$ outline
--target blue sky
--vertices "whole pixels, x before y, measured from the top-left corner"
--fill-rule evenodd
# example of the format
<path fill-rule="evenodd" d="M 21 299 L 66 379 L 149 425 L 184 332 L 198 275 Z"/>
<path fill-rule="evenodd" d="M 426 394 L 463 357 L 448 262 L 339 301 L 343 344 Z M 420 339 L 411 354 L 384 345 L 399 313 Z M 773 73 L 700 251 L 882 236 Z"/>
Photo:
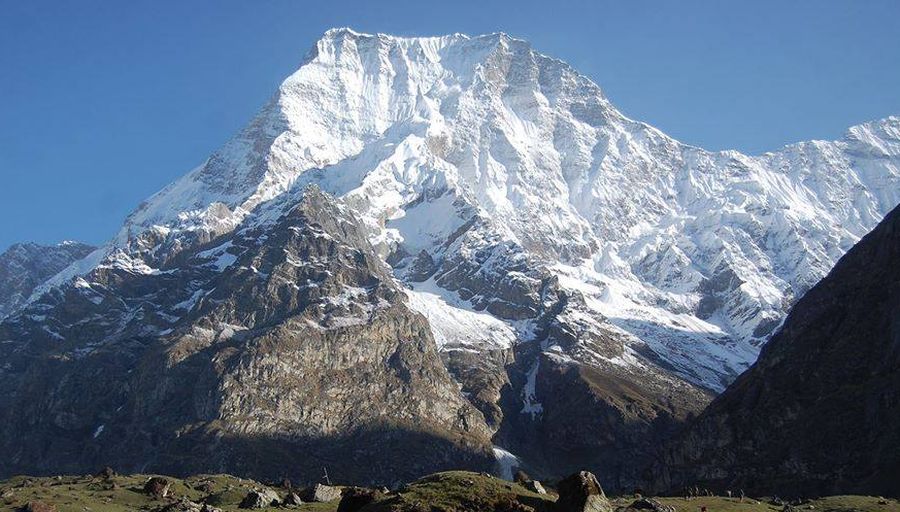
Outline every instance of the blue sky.
<path fill-rule="evenodd" d="M 597 81 L 624 114 L 650 123 L 682 141 L 712 149 L 734 148 L 755 154 L 801 140 L 839 138 L 848 126 L 900 112 L 900 1 L 677 1 L 555 2 L 507 1 L 227 1 L 0 1 L 0 250 L 21 239 L 49 242 L 72 238 L 99 244 L 113 235 L 127 213 L 145 198 L 196 165 L 246 123 L 326 29 L 335 26 L 402 35 L 504 32 L 529 40 L 537 50 L 564 60 Z"/>

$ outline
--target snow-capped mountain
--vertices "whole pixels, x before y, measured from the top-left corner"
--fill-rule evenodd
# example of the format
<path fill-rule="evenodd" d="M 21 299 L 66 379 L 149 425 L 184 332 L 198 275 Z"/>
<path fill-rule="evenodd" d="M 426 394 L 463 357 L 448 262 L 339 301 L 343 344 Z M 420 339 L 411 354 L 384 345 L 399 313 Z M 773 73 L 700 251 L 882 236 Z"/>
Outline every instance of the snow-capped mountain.
<path fill-rule="evenodd" d="M 584 293 L 586 321 L 601 316 L 651 350 L 688 380 L 717 391 L 755 359 L 760 345 L 781 321 L 788 306 L 823 276 L 840 256 L 900 201 L 900 118 L 891 118 L 851 128 L 842 141 L 802 143 L 756 157 L 732 151 L 711 152 L 679 143 L 649 125 L 628 119 L 612 106 L 597 85 L 562 62 L 535 52 L 527 42 L 503 35 L 402 38 L 337 29 L 328 31 L 248 127 L 198 168 L 146 201 L 130 217 L 108 250 L 124 249 L 150 266 L 189 245 L 210 239 L 242 224 L 271 221 L 305 185 L 312 183 L 346 201 L 371 229 L 370 240 L 404 277 L 409 262 L 423 251 L 434 261 L 463 257 L 484 247 L 502 245 L 509 258 L 530 258 L 558 277 L 563 287 Z M 412 304 L 434 320 L 437 339 L 448 345 L 509 345 L 526 335 L 515 314 L 491 314 L 491 296 L 463 297 L 439 283 L 412 286 Z M 476 225 L 461 241 L 452 237 L 470 222 Z M 478 272 L 503 271 L 487 262 Z M 511 283 L 527 277 L 509 274 Z"/>
<path fill-rule="evenodd" d="M 0 335 L 20 341 L 38 329 L 55 334 L 82 357 L 97 347 L 150 336 L 164 345 L 190 329 L 203 331 L 204 343 L 235 343 L 234 330 L 254 333 L 273 322 L 293 323 L 297 307 L 311 304 L 303 288 L 336 272 L 333 259 L 307 283 L 260 267 L 291 227 L 285 220 L 314 186 L 333 197 L 345 223 L 358 223 L 366 241 L 341 242 L 327 256 L 374 252 L 406 295 L 405 306 L 425 316 L 432 339 L 421 341 L 424 352 L 433 343 L 468 402 L 481 412 L 485 425 L 475 427 L 468 411 L 462 429 L 423 405 L 416 411 L 440 417 L 441 428 L 482 442 L 486 432 L 538 472 L 560 475 L 571 468 L 594 467 L 612 489 L 629 485 L 643 450 L 752 363 L 793 302 L 828 272 L 836 260 L 900 201 L 900 118 L 893 117 L 851 128 L 841 141 L 801 143 L 759 156 L 709 151 L 679 143 L 651 126 L 625 117 L 605 98 L 599 86 L 564 63 L 534 51 L 527 42 L 504 35 L 403 38 L 337 29 L 328 31 L 247 127 L 197 168 L 140 204 L 110 242 L 33 291 L 29 305 L 0 326 Z M 268 284 L 249 290 L 279 314 L 264 318 L 237 303 L 225 314 L 199 317 L 215 300 L 244 301 L 216 296 L 223 282 L 233 287 L 252 277 Z M 353 294 L 329 280 L 330 304 L 342 304 L 356 324 L 370 322 L 361 312 L 378 310 L 380 302 L 361 293 L 360 283 L 381 279 L 381 271 L 366 266 L 370 281 L 354 274 Z M 304 313 L 303 322 L 333 327 L 330 313 Z M 290 254 L 289 266 L 313 265 L 300 252 Z M 95 316 L 71 316 L 83 306 Z M 466 411 L 449 395 L 443 402 Z M 430 383 L 445 381 L 435 369 Z M 332 239 L 340 229 L 323 230 Z"/>

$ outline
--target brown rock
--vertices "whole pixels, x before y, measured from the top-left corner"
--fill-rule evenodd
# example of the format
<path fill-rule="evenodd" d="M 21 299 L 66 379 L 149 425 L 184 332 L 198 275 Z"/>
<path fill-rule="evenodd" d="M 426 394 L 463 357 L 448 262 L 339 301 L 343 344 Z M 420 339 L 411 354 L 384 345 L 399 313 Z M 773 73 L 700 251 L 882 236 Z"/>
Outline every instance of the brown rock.
<path fill-rule="evenodd" d="M 151 477 L 146 482 L 143 489 L 144 493 L 157 499 L 166 497 L 169 492 L 171 484 L 167 479 L 160 477 Z"/>
<path fill-rule="evenodd" d="M 594 474 L 586 471 L 582 471 L 568 477 L 560 482 L 558 486 L 559 496 L 556 509 L 560 512 L 611 512 L 612 508 Z"/>

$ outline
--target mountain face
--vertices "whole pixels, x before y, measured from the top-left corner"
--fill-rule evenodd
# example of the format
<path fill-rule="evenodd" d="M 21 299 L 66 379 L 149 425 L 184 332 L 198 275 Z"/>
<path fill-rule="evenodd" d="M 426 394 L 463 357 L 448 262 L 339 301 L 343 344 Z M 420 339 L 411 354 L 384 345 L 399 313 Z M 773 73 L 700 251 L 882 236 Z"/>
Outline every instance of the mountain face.
<path fill-rule="evenodd" d="M 43 283 L 0 328 L 3 354 L 16 359 L 0 369 L 11 422 L 4 439 L 17 439 L 16 456 L 0 473 L 85 468 L 99 460 L 131 461 L 143 470 L 180 471 L 179 450 L 207 450 L 217 456 L 191 459 L 205 469 L 254 472 L 248 443 L 291 438 L 291 446 L 316 446 L 321 459 L 360 479 L 372 478 L 385 447 L 363 441 L 388 438 L 447 444 L 420 466 L 483 465 L 488 441 L 511 451 L 533 474 L 558 476 L 590 467 L 610 490 L 624 489 L 638 481 L 654 447 L 748 367 L 791 305 L 900 200 L 900 117 L 853 127 L 841 141 L 802 143 L 756 157 L 689 147 L 616 111 L 595 84 L 568 66 L 506 35 L 400 38 L 338 29 L 327 32 L 251 123 L 200 166 L 139 205 L 111 242 Z M 311 187 L 326 213 L 304 213 L 324 227 L 330 214 L 341 220 L 334 229 L 316 228 L 341 243 L 325 254 L 297 245 L 289 262 L 276 260 Z M 400 448 L 389 451 L 395 462 L 414 460 Z M 99 393 L 82 401 L 77 391 L 88 385 Z M 288 467 L 287 453 L 264 453 Z M 321 273 L 306 274 L 303 265 L 321 265 Z M 108 444 L 115 426 L 122 448 Z M 46 451 L 57 436 L 66 448 Z M 329 451 L 339 437 L 346 452 Z M 354 226 L 354 236 L 340 235 L 344 226 Z"/>
<path fill-rule="evenodd" d="M 132 470 L 151 468 L 181 473 L 239 469 L 271 478 L 320 476 L 324 466 L 343 479 L 387 483 L 437 469 L 464 466 L 491 469 L 490 435 L 481 415 L 466 401 L 442 364 L 426 320 L 405 306 L 403 294 L 354 221 L 329 197 L 311 188 L 296 205 L 264 231 L 253 229 L 236 231 L 153 272 L 140 273 L 114 265 L 101 265 L 69 287 L 54 290 L 32 305 L 29 311 L 42 311 L 44 319 L 25 314 L 0 325 L 0 355 L 5 364 L 0 375 L 2 389 L 15 392 L 0 398 L 2 473 L 72 471 L 105 463 Z"/>
<path fill-rule="evenodd" d="M 809 291 L 792 310 L 781 329 L 763 349 L 758 361 L 723 392 L 669 449 L 666 458 L 657 465 L 658 484 L 672 489 L 687 482 L 706 482 L 711 486 L 760 492 L 765 489 L 798 495 L 861 494 L 900 496 L 900 366 L 900 210 L 899 206 L 844 256 L 826 278 Z"/>
<path fill-rule="evenodd" d="M 77 242 L 64 242 L 53 246 L 48 246 L 31 243 L 14 244 L 0 255 L 0 320 L 10 315 L 26 304 L 35 289 L 47 280 L 78 260 L 82 259 L 96 248 Z"/>

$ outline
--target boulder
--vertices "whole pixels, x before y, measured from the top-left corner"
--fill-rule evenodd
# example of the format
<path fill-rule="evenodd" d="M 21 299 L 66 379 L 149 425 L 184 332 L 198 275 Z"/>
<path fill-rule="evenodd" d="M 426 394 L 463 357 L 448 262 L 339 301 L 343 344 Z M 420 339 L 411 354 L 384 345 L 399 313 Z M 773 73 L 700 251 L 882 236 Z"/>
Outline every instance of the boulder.
<path fill-rule="evenodd" d="M 144 493 L 150 496 L 158 499 L 161 498 L 165 498 L 169 492 L 171 484 L 167 479 L 160 477 L 152 477 L 148 479 L 143 488 Z"/>
<path fill-rule="evenodd" d="M 239 508 L 252 509 L 265 508 L 271 506 L 276 506 L 280 503 L 280 499 L 277 493 L 270 489 L 257 489 L 249 492 L 241 502 Z"/>
<path fill-rule="evenodd" d="M 556 508 L 560 512 L 612 512 L 612 507 L 594 474 L 586 471 L 581 471 L 570 476 L 560 482 L 558 486 L 559 497 Z"/>
<path fill-rule="evenodd" d="M 381 490 L 357 487 L 349 488 L 343 490 L 341 499 L 336 512 L 356 512 L 373 502 L 384 494 Z"/>
<path fill-rule="evenodd" d="M 305 490 L 301 496 L 304 502 L 328 502 L 340 499 L 341 497 L 341 492 L 340 488 L 332 486 L 320 484 L 315 484 L 315 485 Z"/>
<path fill-rule="evenodd" d="M 288 506 L 296 506 L 300 505 L 304 503 L 300 496 L 293 492 L 289 492 L 285 497 L 282 504 Z"/>
<path fill-rule="evenodd" d="M 540 482 L 536 480 L 527 480 L 521 485 L 530 491 L 534 492 L 538 494 L 548 494 Z"/>

